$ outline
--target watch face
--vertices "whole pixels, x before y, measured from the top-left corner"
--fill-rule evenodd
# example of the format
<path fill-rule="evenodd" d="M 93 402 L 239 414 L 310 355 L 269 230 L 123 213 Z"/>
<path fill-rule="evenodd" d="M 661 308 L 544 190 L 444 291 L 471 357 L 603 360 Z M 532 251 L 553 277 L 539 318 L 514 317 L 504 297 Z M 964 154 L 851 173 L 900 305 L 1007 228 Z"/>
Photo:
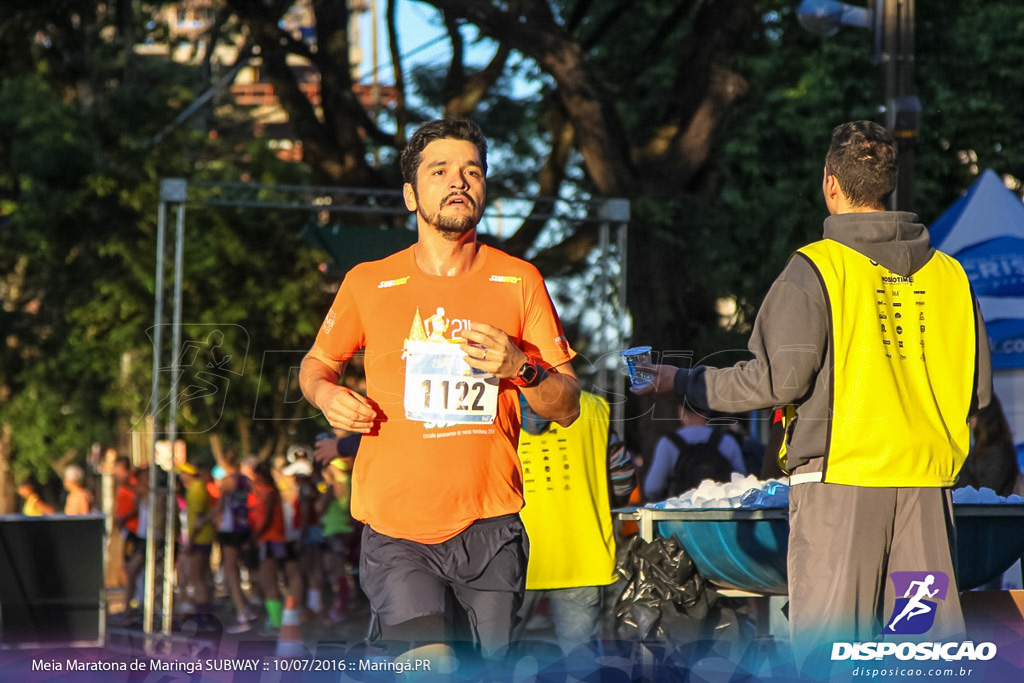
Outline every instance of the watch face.
<path fill-rule="evenodd" d="M 519 370 L 519 376 L 525 383 L 531 383 L 536 379 L 538 372 L 536 365 L 529 363 L 525 363 Z"/>

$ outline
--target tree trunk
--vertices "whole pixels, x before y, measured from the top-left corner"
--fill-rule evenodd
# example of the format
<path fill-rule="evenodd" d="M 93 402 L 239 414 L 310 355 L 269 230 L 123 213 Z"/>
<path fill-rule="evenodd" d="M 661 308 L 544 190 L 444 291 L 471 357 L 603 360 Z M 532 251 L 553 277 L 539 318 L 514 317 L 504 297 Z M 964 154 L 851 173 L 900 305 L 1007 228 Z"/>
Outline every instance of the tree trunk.
<path fill-rule="evenodd" d="M 240 417 L 236 422 L 240 447 L 239 457 L 243 459 L 253 454 L 252 447 L 251 422 L 248 418 L 244 418 Z"/>
<path fill-rule="evenodd" d="M 220 433 L 211 430 L 209 438 L 210 447 L 215 459 L 215 462 L 219 464 L 223 459 L 225 449 L 223 443 Z"/>
<path fill-rule="evenodd" d="M 14 482 L 11 472 L 13 429 L 9 423 L 3 421 L 0 425 L 0 514 L 10 514 L 16 512 L 16 499 Z"/>

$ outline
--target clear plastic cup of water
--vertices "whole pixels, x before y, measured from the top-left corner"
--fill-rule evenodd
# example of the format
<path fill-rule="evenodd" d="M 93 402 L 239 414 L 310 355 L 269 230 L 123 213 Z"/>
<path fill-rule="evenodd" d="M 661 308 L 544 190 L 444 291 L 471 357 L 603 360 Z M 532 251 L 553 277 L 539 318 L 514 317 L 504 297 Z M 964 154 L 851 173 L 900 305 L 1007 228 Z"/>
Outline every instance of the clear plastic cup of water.
<path fill-rule="evenodd" d="M 652 359 L 650 346 L 638 346 L 620 352 L 620 356 L 623 358 L 632 385 L 637 386 L 649 383 L 653 380 L 653 375 L 648 372 L 639 370 L 638 367 L 651 365 Z"/>

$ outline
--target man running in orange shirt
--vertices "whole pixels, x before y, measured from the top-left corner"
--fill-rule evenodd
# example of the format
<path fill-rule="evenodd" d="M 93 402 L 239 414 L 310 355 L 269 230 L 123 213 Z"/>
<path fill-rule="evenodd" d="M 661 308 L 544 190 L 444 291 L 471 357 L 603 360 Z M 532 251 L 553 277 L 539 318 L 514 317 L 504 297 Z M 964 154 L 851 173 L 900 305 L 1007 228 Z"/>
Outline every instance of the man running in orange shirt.
<path fill-rule="evenodd" d="M 486 141 L 477 124 L 459 119 L 425 123 L 412 137 L 401 158 L 406 207 L 417 214 L 418 240 L 413 246 L 380 261 L 358 265 L 348 273 L 313 345 L 302 364 L 300 379 L 305 397 L 325 414 L 332 427 L 364 435 L 352 476 L 352 515 L 365 523 L 359 576 L 386 641 L 441 643 L 452 640 L 451 624 L 468 623 L 470 642 L 486 657 L 495 658 L 509 642 L 516 612 L 523 598 L 528 541 L 517 512 L 523 507 L 523 476 L 516 450 L 520 425 L 519 394 L 541 415 L 568 427 L 579 413 L 579 384 L 568 362 L 574 357 L 539 272 L 532 265 L 477 242 L 477 225 L 483 214 L 486 191 Z M 368 395 L 359 395 L 338 383 L 348 360 L 363 348 Z"/>

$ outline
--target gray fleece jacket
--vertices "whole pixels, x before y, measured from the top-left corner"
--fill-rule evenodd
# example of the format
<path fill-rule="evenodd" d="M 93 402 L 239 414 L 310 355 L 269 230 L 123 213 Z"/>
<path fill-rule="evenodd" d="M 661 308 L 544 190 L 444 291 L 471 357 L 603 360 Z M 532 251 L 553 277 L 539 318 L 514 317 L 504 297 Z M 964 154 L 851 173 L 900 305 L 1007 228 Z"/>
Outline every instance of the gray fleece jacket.
<path fill-rule="evenodd" d="M 754 358 L 724 369 L 701 366 L 677 371 L 674 392 L 698 408 L 734 413 L 792 404 L 796 405 L 796 418 L 788 425 L 786 434 L 787 468 L 790 473 L 821 471 L 828 438 L 831 403 L 829 378 L 833 351 L 828 340 L 827 295 L 814 267 L 807 258 L 795 253 L 772 286 L 757 315 L 748 347 Z M 885 212 L 835 214 L 824 221 L 824 238 L 834 240 L 861 253 L 898 275 L 909 276 L 921 269 L 934 254 L 927 230 L 911 212 Z M 987 405 L 991 396 L 990 348 L 976 297 L 975 314 L 977 333 L 976 408 Z"/>

